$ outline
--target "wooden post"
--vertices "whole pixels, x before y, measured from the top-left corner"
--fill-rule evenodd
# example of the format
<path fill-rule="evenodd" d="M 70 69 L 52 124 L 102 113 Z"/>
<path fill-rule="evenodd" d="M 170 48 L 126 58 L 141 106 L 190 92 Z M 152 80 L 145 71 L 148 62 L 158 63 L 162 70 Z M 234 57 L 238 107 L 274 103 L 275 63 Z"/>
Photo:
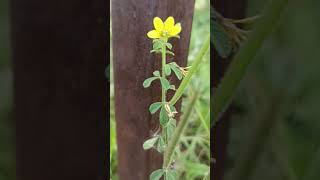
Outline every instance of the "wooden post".
<path fill-rule="evenodd" d="M 213 175 L 213 180 L 223 180 L 224 171 L 226 166 L 227 151 L 227 147 L 229 140 L 229 133 L 231 122 L 231 118 L 233 110 L 233 105 L 231 105 L 224 114 L 221 118 L 218 123 L 216 123 L 212 130 L 211 142 L 213 143 L 211 151 L 214 159 L 215 157 L 215 162 L 211 164 L 211 171 Z M 232 1 L 234 0 L 215 0 L 213 6 L 214 4 L 215 9 L 225 17 L 230 18 L 240 19 L 244 17 L 247 3 L 246 4 L 246 0 Z M 220 82 L 232 59 L 232 57 L 225 59 L 220 58 L 215 50 L 212 51 L 215 52 L 211 54 L 213 61 L 213 88 L 217 87 Z"/>
<path fill-rule="evenodd" d="M 121 180 L 148 180 L 151 172 L 162 167 L 162 155 L 153 150 L 145 151 L 142 147 L 143 142 L 152 135 L 150 131 L 155 130 L 158 126 L 158 117 L 151 115 L 148 110 L 149 104 L 160 100 L 161 91 L 159 82 L 154 83 L 151 88 L 144 89 L 142 84 L 145 79 L 151 76 L 153 71 L 160 69 L 161 65 L 160 55 L 150 54 L 152 46 L 152 41 L 146 35 L 148 31 L 153 29 L 153 19 L 156 15 L 163 19 L 172 16 L 182 24 L 182 28 L 181 39 L 172 39 L 175 54 L 174 58 L 177 63 L 182 66 L 186 66 L 194 7 L 194 0 L 164 0 L 160 1 L 156 0 L 137 0 L 133 1 L 123 0 L 112 0 L 112 18 L 113 54 L 115 89 L 115 101 L 117 129 L 118 155 L 118 173 Z M 178 80 L 172 78 L 170 81 L 178 87 Z"/>
<path fill-rule="evenodd" d="M 14 108 L 16 127 L 16 142 L 17 180 L 105 180 L 107 176 L 108 151 L 107 126 L 107 102 L 108 90 L 104 72 L 107 62 L 107 36 L 109 30 L 106 25 L 109 20 L 107 16 L 107 10 L 108 2 L 104 0 L 70 0 L 66 1 L 60 0 L 11 0 L 11 27 L 13 58 L 14 82 Z"/>

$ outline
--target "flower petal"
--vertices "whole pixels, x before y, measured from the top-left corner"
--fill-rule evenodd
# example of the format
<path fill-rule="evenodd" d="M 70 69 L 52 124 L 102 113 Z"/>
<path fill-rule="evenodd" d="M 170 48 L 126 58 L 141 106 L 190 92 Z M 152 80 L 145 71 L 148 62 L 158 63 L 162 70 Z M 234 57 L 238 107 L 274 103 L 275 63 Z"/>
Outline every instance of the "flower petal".
<path fill-rule="evenodd" d="M 159 32 L 155 30 L 151 30 L 153 31 L 149 31 L 147 34 L 148 37 L 153 39 L 160 38 L 160 32 Z"/>
<path fill-rule="evenodd" d="M 158 31 L 162 31 L 164 26 L 163 22 L 159 17 L 155 17 L 153 20 L 154 28 Z"/>
<path fill-rule="evenodd" d="M 182 27 L 181 29 L 181 25 L 182 24 L 178 23 L 170 30 L 170 33 L 169 31 L 170 36 L 174 36 L 178 35 L 181 31 Z"/>
<path fill-rule="evenodd" d="M 174 26 L 174 18 L 171 16 L 169 16 L 164 23 L 164 28 L 166 31 L 170 31 Z"/>

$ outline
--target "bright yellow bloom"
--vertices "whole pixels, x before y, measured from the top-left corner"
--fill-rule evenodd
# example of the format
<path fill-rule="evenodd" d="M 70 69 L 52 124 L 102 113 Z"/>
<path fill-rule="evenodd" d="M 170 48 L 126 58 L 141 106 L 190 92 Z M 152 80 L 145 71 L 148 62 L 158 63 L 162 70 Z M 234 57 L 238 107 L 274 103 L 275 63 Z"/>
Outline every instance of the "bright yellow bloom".
<path fill-rule="evenodd" d="M 181 24 L 179 23 L 175 24 L 174 22 L 174 18 L 171 16 L 170 16 L 165 20 L 164 24 L 163 22 L 159 17 L 155 17 L 153 21 L 154 26 L 155 30 L 152 30 L 147 33 L 147 36 L 150 38 L 155 39 L 159 39 L 161 38 L 166 39 L 177 36 L 181 31 Z"/>

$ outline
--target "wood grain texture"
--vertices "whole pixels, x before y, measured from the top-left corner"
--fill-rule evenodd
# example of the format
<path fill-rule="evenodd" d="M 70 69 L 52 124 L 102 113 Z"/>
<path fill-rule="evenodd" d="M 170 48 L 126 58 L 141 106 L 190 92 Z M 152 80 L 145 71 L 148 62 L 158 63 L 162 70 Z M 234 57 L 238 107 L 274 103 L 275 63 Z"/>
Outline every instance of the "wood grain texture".
<path fill-rule="evenodd" d="M 145 151 L 142 147 L 143 142 L 151 136 L 151 131 L 156 131 L 158 124 L 158 116 L 151 116 L 148 110 L 150 104 L 157 101 L 161 101 L 161 92 L 160 83 L 154 82 L 150 88 L 144 89 L 142 84 L 145 79 L 152 76 L 153 71 L 161 69 L 161 55 L 157 54 L 149 54 L 152 47 L 152 41 L 146 35 L 148 31 L 153 29 L 153 19 L 156 15 L 165 20 L 169 16 L 173 16 L 177 22 L 181 22 L 182 28 L 181 39 L 174 39 L 170 40 L 173 44 L 173 50 L 175 54 L 174 59 L 180 66 L 186 66 L 187 60 L 194 7 L 194 0 L 178 0 L 174 1 L 166 0 L 137 0 L 133 1 L 123 0 L 112 0 L 112 24 L 113 46 L 113 58 L 115 85 L 115 99 L 117 130 L 118 154 L 118 173 L 121 180 L 131 180 L 136 179 L 143 180 L 147 180 L 151 172 L 162 167 L 162 155 L 153 150 Z M 170 78 L 170 82 L 178 87 L 178 80 L 175 78 Z M 179 110 L 181 102 L 176 105 Z M 170 98 L 174 93 L 169 93 Z M 172 57 L 168 62 L 173 61 Z"/>
<path fill-rule="evenodd" d="M 70 0 L 66 1 L 60 0 L 11 0 L 11 27 L 13 58 L 14 82 L 14 106 L 16 129 L 17 180 L 105 180 L 107 173 L 108 154 L 107 121 L 107 83 L 104 73 L 107 63 L 107 48 L 108 44 L 107 35 L 109 30 L 106 25 L 108 21 L 107 12 L 108 2 L 103 0 Z"/>

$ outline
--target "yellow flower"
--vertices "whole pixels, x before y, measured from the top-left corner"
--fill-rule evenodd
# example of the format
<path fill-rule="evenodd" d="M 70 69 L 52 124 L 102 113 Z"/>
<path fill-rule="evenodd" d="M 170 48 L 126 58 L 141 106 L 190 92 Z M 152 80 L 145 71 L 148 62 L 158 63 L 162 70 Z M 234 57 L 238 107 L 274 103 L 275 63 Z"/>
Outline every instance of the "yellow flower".
<path fill-rule="evenodd" d="M 153 20 L 153 22 L 155 30 L 152 30 L 147 33 L 147 36 L 152 39 L 160 39 L 160 38 L 164 39 L 168 39 L 168 38 L 177 36 L 181 31 L 181 24 L 179 23 L 175 24 L 174 22 L 174 18 L 171 16 L 170 16 L 165 20 L 164 24 L 163 22 L 159 17 L 155 17 Z"/>

